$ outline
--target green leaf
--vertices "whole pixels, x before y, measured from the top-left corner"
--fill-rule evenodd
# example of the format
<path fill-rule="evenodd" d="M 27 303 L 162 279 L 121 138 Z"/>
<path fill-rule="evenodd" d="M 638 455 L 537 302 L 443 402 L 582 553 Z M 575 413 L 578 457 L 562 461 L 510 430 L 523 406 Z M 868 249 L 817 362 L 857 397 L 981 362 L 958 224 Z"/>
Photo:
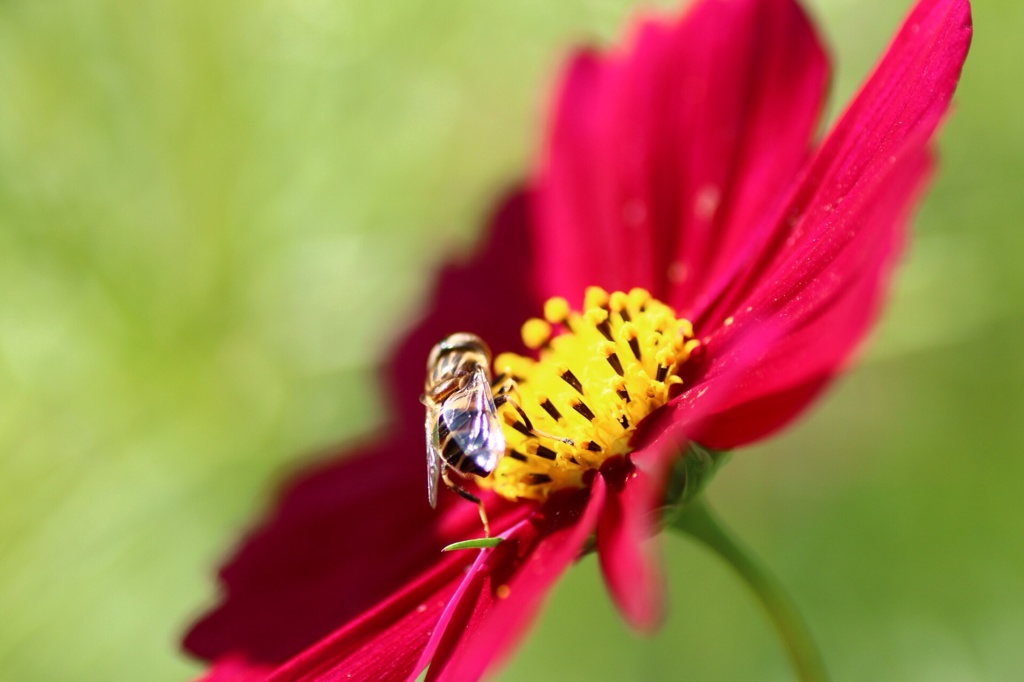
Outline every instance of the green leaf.
<path fill-rule="evenodd" d="M 485 537 L 457 542 L 447 545 L 442 551 L 448 551 L 468 549 L 478 549 L 495 547 L 501 543 L 503 539 L 499 537 Z"/>

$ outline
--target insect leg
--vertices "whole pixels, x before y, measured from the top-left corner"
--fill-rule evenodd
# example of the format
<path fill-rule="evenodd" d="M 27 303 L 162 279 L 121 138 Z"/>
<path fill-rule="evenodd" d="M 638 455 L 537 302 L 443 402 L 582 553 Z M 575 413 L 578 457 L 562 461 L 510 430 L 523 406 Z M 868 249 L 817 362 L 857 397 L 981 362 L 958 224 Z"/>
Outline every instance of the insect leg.
<path fill-rule="evenodd" d="M 484 529 L 485 537 L 490 537 L 490 532 L 489 525 L 485 509 L 481 500 L 451 480 L 448 474 L 450 469 L 446 465 L 443 469 L 442 478 L 447 486 L 452 490 L 458 494 L 464 499 L 477 505 L 481 521 Z"/>
<path fill-rule="evenodd" d="M 518 403 L 512 399 L 508 393 L 502 393 L 494 398 L 495 407 L 499 407 L 504 404 L 507 403 L 514 407 L 522 419 L 526 428 L 532 432 L 535 432 L 532 422 Z"/>
<path fill-rule="evenodd" d="M 539 430 L 535 428 L 523 408 L 511 397 L 509 393 L 502 392 L 493 398 L 497 408 L 506 403 L 510 404 L 518 413 L 522 419 L 524 424 L 528 431 L 537 436 L 546 438 L 564 443 L 570 445 L 574 445 L 574 442 L 570 439 L 553 435 Z"/>

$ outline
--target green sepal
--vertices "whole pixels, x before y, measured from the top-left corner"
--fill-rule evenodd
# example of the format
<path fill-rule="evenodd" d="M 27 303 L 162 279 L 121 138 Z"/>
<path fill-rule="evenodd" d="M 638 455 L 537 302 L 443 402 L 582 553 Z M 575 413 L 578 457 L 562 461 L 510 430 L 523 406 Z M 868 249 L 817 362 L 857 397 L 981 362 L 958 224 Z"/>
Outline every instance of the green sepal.
<path fill-rule="evenodd" d="M 700 497 L 702 492 L 721 466 L 727 462 L 731 452 L 708 449 L 694 442 L 690 442 L 684 455 L 676 460 L 669 474 L 664 497 L 664 504 L 659 510 L 661 528 L 671 528 L 684 513 L 687 507 Z"/>
<path fill-rule="evenodd" d="M 504 538 L 498 537 L 487 537 L 461 541 L 450 544 L 444 547 L 442 551 L 448 551 L 468 549 L 479 549 L 495 547 L 501 543 Z"/>

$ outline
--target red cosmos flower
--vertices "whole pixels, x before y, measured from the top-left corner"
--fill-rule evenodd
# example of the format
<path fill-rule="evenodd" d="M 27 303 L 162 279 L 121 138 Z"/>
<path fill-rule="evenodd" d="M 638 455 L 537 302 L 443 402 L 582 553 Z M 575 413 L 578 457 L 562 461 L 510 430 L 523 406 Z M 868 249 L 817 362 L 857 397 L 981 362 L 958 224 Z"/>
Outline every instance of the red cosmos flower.
<path fill-rule="evenodd" d="M 932 168 L 929 142 L 949 105 L 971 37 L 968 0 L 920 0 L 859 94 L 820 144 L 813 142 L 828 77 L 828 61 L 805 15 L 792 0 L 703 0 L 678 21 L 650 20 L 638 25 L 627 47 L 603 54 L 583 50 L 570 61 L 556 99 L 542 162 L 528 184 L 496 212 L 484 248 L 471 263 L 443 271 L 428 314 L 398 347 L 385 374 L 395 417 L 379 441 L 300 477 L 286 488 L 273 512 L 246 540 L 220 574 L 226 592 L 221 603 L 193 627 L 184 644 L 191 653 L 214 662 L 207 680 L 412 679 L 430 663 L 428 679 L 477 679 L 510 651 L 537 611 L 549 587 L 592 539 L 609 589 L 627 621 L 644 631 L 658 625 L 661 581 L 649 544 L 669 469 L 691 440 L 714 449 L 732 448 L 766 436 L 796 417 L 841 368 L 873 320 L 903 238 L 903 225 Z M 573 448 L 507 431 L 511 452 L 479 491 L 501 545 L 476 551 L 440 552 L 446 544 L 481 535 L 476 509 L 444 491 L 436 514 L 427 507 L 424 492 L 422 385 L 424 361 L 432 344 L 453 331 L 477 332 L 496 350 L 521 353 L 497 361 L 523 378 L 523 407 L 541 422 L 545 400 L 561 411 L 544 429 L 571 422 Z M 534 319 L 522 333 L 538 353 L 524 348 L 519 329 L 552 295 L 546 313 L 555 330 Z M 572 389 L 566 368 L 582 385 Z"/>

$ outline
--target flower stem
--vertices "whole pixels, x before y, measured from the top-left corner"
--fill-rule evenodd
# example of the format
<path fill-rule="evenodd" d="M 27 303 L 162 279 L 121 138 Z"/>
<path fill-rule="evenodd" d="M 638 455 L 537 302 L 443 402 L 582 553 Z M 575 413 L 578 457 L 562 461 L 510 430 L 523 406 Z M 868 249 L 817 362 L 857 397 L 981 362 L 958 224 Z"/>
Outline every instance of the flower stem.
<path fill-rule="evenodd" d="M 783 643 L 799 680 L 803 682 L 827 682 L 828 676 L 823 660 L 806 622 L 780 584 L 725 527 L 700 497 L 687 505 L 673 521 L 672 526 L 677 530 L 688 534 L 705 544 L 735 569 L 756 595 L 772 620 Z"/>

